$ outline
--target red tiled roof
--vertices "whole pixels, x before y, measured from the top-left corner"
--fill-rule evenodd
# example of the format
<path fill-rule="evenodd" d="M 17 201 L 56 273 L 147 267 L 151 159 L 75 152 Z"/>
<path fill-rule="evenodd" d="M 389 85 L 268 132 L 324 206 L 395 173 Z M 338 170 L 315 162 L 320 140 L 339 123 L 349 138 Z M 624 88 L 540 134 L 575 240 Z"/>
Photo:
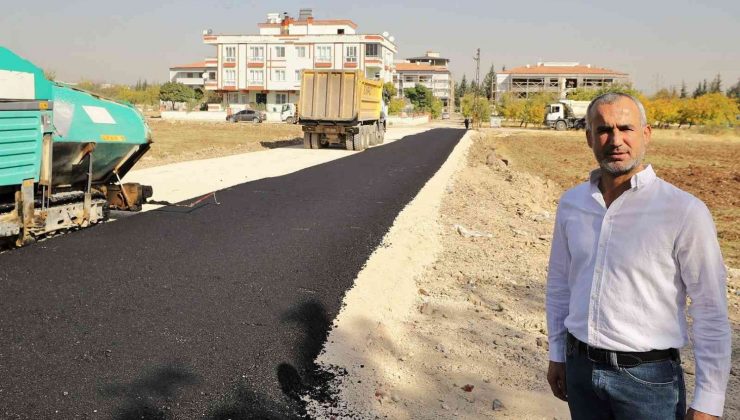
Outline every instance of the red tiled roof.
<path fill-rule="evenodd" d="M 198 61 L 200 62 L 196 62 L 188 64 L 182 65 L 173 66 L 170 68 L 177 69 L 186 69 L 205 68 L 210 66 L 207 66 L 205 61 Z"/>
<path fill-rule="evenodd" d="M 582 65 L 575 66 L 522 66 L 498 72 L 501 74 L 525 74 L 529 75 L 536 74 L 601 74 L 622 75 L 626 75 L 628 74 L 604 68 L 592 67 Z"/>
<path fill-rule="evenodd" d="M 397 63 L 395 65 L 396 71 L 421 71 L 444 72 L 449 72 L 449 69 L 443 66 L 434 66 L 427 64 L 405 63 Z"/>

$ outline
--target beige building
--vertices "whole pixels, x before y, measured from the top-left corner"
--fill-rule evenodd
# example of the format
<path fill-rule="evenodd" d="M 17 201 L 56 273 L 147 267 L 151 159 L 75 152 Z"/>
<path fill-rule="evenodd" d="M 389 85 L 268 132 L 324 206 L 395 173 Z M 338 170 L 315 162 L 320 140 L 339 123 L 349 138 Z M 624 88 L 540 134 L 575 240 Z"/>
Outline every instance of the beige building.
<path fill-rule="evenodd" d="M 217 64 L 217 60 L 210 58 L 203 61 L 169 67 L 169 81 L 184 84 L 194 89 L 197 89 L 204 93 L 205 85 L 216 80 Z"/>
<path fill-rule="evenodd" d="M 441 57 L 438 52 L 428 51 L 424 56 L 416 57 L 412 57 L 395 63 L 395 72 L 393 76 L 393 81 L 399 96 L 402 96 L 404 89 L 413 88 L 416 84 L 420 84 L 432 90 L 434 96 L 442 100 L 444 111 L 449 112 L 454 108 L 454 83 L 452 75 L 448 67 L 449 59 Z"/>
<path fill-rule="evenodd" d="M 528 65 L 501 71 L 496 74 L 496 91 L 497 97 L 502 93 L 510 92 L 519 97 L 525 98 L 534 93 L 547 92 L 557 93 L 561 98 L 565 98 L 566 93 L 577 88 L 596 89 L 614 84 L 624 84 L 630 82 L 628 74 L 610 69 L 595 67 L 589 64 L 583 65 L 577 62 L 539 62 L 535 65 Z"/>

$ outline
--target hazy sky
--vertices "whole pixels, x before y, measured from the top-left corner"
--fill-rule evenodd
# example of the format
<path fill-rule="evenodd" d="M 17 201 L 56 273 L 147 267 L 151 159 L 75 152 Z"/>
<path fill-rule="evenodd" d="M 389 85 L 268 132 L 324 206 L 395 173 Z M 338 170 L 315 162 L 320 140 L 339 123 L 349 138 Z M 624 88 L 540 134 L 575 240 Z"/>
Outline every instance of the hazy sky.
<path fill-rule="evenodd" d="M 360 33 L 380 33 L 386 30 L 395 36 L 399 51 L 397 58 L 420 55 L 430 48 L 451 59 L 451 68 L 457 81 L 465 74 L 470 80 L 474 71 L 474 50 L 480 47 L 482 75 L 493 63 L 498 71 L 504 64 L 509 68 L 539 61 L 574 61 L 628 72 L 637 87 L 650 94 L 657 87 L 679 86 L 684 79 L 691 91 L 699 80 L 721 73 L 724 89 L 740 78 L 740 0 L 671 1 L 625 0 L 617 2 L 550 0 L 507 1 L 425 0 L 378 0 L 357 5 L 347 1 L 290 1 L 202 0 L 132 0 L 118 1 L 94 0 L 38 0 L 30 1 L 0 0 L 3 12 L 0 16 L 0 43 L 42 67 L 55 71 L 58 79 L 68 81 L 84 79 L 132 84 L 138 79 L 166 82 L 169 66 L 197 61 L 215 54 L 214 47 L 202 45 L 201 31 L 209 27 L 216 33 L 252 34 L 257 32 L 256 24 L 265 20 L 266 13 L 286 11 L 296 17 L 301 6 L 313 8 L 315 18 L 350 18 L 358 24 Z"/>

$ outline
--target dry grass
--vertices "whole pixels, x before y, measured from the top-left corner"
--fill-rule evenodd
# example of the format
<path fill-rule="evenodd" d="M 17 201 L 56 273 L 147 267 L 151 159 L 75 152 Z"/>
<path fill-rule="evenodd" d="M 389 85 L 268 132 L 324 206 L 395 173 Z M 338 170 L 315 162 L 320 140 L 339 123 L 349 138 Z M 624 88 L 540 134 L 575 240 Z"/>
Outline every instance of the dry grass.
<path fill-rule="evenodd" d="M 660 177 L 693 194 L 705 202 L 711 210 L 717 225 L 719 237 L 726 263 L 734 267 L 740 266 L 740 180 L 740 137 L 729 134 L 721 136 L 705 135 L 687 130 L 655 130 L 646 161 L 652 164 Z M 514 168 L 553 180 L 565 190 L 585 180 L 589 170 L 596 167 L 583 132 L 560 132 L 541 130 L 526 130 L 508 137 L 494 138 L 498 154 L 510 158 Z M 490 136 L 496 136 L 497 130 L 484 130 Z"/>
<path fill-rule="evenodd" d="M 184 161 L 217 157 L 262 150 L 293 144 L 299 144 L 302 140 L 301 126 L 295 125 L 264 123 L 260 124 L 250 123 L 237 123 L 184 122 L 166 121 L 158 119 L 148 119 L 148 123 L 152 130 L 154 144 L 151 149 L 135 167 L 143 168 Z"/>

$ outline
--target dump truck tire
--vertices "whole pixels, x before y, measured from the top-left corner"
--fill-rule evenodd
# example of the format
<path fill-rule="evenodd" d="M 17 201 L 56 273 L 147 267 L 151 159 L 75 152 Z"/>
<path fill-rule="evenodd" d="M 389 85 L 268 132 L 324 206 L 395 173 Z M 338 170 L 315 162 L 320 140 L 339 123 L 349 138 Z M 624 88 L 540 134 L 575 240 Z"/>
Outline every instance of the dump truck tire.
<path fill-rule="evenodd" d="M 567 128 L 567 123 L 566 125 L 565 121 L 557 121 L 555 126 L 557 131 L 565 131 Z"/>
<path fill-rule="evenodd" d="M 346 135 L 345 147 L 347 151 L 348 150 L 352 151 L 356 150 L 355 148 L 355 142 L 359 142 L 360 134 L 361 133 L 350 133 Z"/>
<path fill-rule="evenodd" d="M 310 149 L 311 147 L 311 133 L 304 133 L 304 137 L 303 144 L 305 149 Z"/>
<path fill-rule="evenodd" d="M 384 127 L 383 127 L 379 125 L 379 135 L 378 144 L 380 145 L 384 143 L 385 130 Z"/>
<path fill-rule="evenodd" d="M 319 149 L 321 148 L 321 144 L 320 142 L 321 138 L 321 134 L 317 133 L 313 133 L 310 140 L 311 142 L 311 148 L 314 149 Z"/>
<path fill-rule="evenodd" d="M 374 146 L 378 144 L 378 133 L 377 124 L 374 124 L 370 129 L 370 146 Z"/>

